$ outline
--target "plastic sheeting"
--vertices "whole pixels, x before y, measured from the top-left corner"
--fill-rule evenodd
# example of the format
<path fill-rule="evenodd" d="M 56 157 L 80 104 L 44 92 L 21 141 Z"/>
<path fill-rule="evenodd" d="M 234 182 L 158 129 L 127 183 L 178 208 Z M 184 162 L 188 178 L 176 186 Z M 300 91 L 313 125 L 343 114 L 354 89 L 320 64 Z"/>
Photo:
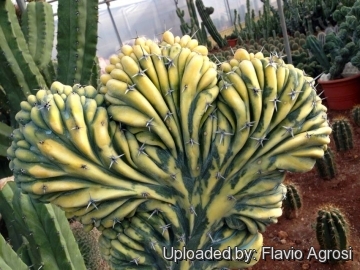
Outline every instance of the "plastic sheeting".
<path fill-rule="evenodd" d="M 159 39 L 163 31 L 170 29 L 176 35 L 181 35 L 180 24 L 180 20 L 176 13 L 176 6 L 174 0 L 117 0 L 110 2 L 109 8 L 104 4 L 99 5 L 99 27 L 98 31 L 99 35 L 98 46 L 98 56 L 106 58 L 115 53 L 120 49 L 122 43 L 124 44 L 133 42 L 134 38 L 138 36 L 143 36 L 153 39 Z M 246 0 L 203 0 L 204 5 L 213 7 L 214 11 L 211 17 L 218 31 L 222 31 L 228 28 L 232 27 L 234 18 L 234 8 L 238 11 L 243 22 L 246 11 Z M 263 3 L 259 0 L 250 0 L 250 8 L 255 10 L 255 14 L 258 15 L 258 10 L 263 8 Z M 190 20 L 186 3 L 186 0 L 178 0 L 178 7 L 186 12 L 184 18 L 188 23 Z M 116 30 L 110 17 L 109 9 L 115 21 Z M 270 4 L 276 7 L 276 0 L 271 0 Z M 198 16 L 199 21 L 201 21 L 199 14 Z M 118 36 L 116 33 L 117 28 Z M 119 34 L 120 40 L 118 38 Z"/>

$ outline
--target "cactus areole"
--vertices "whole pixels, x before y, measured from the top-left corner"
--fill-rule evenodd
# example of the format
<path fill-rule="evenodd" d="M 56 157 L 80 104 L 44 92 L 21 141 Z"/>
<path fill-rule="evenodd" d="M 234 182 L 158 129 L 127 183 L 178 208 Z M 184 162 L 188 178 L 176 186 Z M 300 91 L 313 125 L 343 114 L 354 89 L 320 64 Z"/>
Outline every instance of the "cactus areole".
<path fill-rule="evenodd" d="M 241 268 L 253 265 L 259 260 L 263 241 L 261 233 L 283 213 L 281 209 L 286 189 L 282 183 L 286 172 L 304 172 L 313 168 L 316 159 L 322 157 L 330 140 L 331 129 L 328 125 L 326 110 L 314 89 L 314 81 L 300 70 L 273 55 L 265 58 L 261 53 L 253 55 L 244 50 L 237 51 L 229 62 L 215 63 L 209 60 L 207 49 L 189 36 L 176 37 L 167 30 L 159 44 L 141 37 L 136 39 L 134 46 L 124 45 L 119 54 L 111 57 L 97 92 L 93 87 L 80 85 L 68 86 L 55 81 L 49 90 L 40 90 L 21 104 L 22 110 L 15 116 L 21 127 L 13 132 L 13 141 L 8 153 L 17 184 L 24 192 L 42 202 L 50 202 L 61 207 L 69 217 L 77 219 L 89 230 L 94 227 L 103 232 L 99 242 L 101 252 L 113 269 L 202 269 Z M 251 256 L 236 259 L 235 249 L 251 252 Z"/>

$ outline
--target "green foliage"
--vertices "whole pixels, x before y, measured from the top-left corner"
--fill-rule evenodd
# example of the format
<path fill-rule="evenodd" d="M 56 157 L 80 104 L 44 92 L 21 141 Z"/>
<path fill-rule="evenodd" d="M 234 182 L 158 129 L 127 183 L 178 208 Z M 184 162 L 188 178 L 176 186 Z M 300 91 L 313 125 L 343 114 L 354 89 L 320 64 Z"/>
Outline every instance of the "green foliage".
<path fill-rule="evenodd" d="M 15 252 L 22 258 L 23 264 L 19 263 L 19 258 L 12 262 L 18 264 L 20 268 L 9 268 L 12 269 L 22 269 L 24 262 L 29 267 L 48 270 L 61 269 L 85 270 L 86 268 L 82 257 L 63 211 L 59 207 L 39 202 L 25 194 L 23 194 L 13 181 L 9 181 L 4 185 L 0 191 L 0 212 L 8 230 L 9 240 L 13 248 L 14 252 L 5 251 L 12 256 L 6 259 L 13 257 Z M 0 267 L 2 262 L 0 258 Z"/>
<path fill-rule="evenodd" d="M 335 119 L 334 120 L 332 124 L 333 133 L 333 136 L 337 151 L 345 151 L 349 150 L 353 148 L 353 134 L 351 125 L 349 119 L 348 119 L 344 117 L 343 118 Z"/>
<path fill-rule="evenodd" d="M 321 178 L 326 179 L 333 179 L 336 175 L 337 170 L 336 165 L 334 158 L 334 156 L 332 151 L 329 147 L 324 153 L 324 154 L 323 158 L 317 159 L 316 162 L 317 171 Z"/>
<path fill-rule="evenodd" d="M 337 250 L 339 251 L 346 250 L 348 246 L 348 237 L 349 231 L 345 216 L 339 209 L 333 206 L 329 205 L 322 208 L 318 210 L 318 215 L 316 221 L 316 236 L 320 246 L 320 249 L 325 250 Z M 333 258 L 332 253 L 330 253 L 330 258 L 328 258 L 327 262 L 335 263 L 342 262 Z"/>
<path fill-rule="evenodd" d="M 283 201 L 283 212 L 286 218 L 289 219 L 297 218 L 301 210 L 302 206 L 302 199 L 298 188 L 295 184 L 291 183 L 288 183 L 284 186 L 286 186 L 286 190 L 287 190 L 285 199 Z"/>

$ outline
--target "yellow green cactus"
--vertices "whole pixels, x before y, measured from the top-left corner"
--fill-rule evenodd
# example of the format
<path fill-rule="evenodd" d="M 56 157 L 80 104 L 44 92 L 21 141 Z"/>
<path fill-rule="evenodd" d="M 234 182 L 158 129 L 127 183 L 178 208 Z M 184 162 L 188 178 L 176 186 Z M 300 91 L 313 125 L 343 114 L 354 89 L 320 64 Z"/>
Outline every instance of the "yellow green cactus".
<path fill-rule="evenodd" d="M 101 81 L 98 94 L 93 87 L 77 85 L 69 86 L 55 81 L 50 90 L 41 90 L 23 103 L 17 119 L 21 125 L 13 134 L 13 142 L 8 151 L 17 184 L 22 190 L 38 200 L 59 205 L 69 217 L 77 218 L 89 231 L 94 227 L 103 232 L 99 242 L 101 252 L 113 269 L 136 269 L 140 266 L 147 269 L 190 269 L 239 268 L 253 265 L 260 257 L 262 242 L 262 232 L 282 214 L 281 207 L 287 188 L 282 184 L 286 171 L 304 172 L 313 168 L 316 159 L 322 157 L 329 141 L 330 128 L 327 123 L 326 110 L 314 89 L 314 81 L 302 72 L 273 55 L 265 58 L 261 53 L 249 54 L 244 48 L 237 51 L 232 59 L 221 64 L 209 61 L 207 49 L 189 36 L 177 37 L 167 30 L 160 44 L 143 38 L 136 38 L 134 46 L 124 45 L 118 55 L 112 56 Z M 186 249 L 199 253 L 212 249 L 224 250 L 228 248 L 254 250 L 250 260 L 209 260 L 191 259 L 174 262 L 176 258 L 169 259 L 172 250 Z"/>

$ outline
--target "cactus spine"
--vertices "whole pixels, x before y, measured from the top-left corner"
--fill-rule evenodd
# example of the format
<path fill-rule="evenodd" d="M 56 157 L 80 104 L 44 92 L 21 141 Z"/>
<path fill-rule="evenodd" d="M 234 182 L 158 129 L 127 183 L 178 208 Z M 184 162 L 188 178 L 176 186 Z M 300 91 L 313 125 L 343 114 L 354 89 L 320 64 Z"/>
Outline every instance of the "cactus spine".
<path fill-rule="evenodd" d="M 0 211 L 8 229 L 11 244 L 15 250 L 19 250 L 19 256 L 21 256 L 24 262 L 36 269 L 52 270 L 54 269 L 85 270 L 86 268 L 82 257 L 63 211 L 58 207 L 36 201 L 25 194 L 21 193 L 21 190 L 17 188 L 15 182 L 9 181 L 3 187 L 0 192 Z"/>
<path fill-rule="evenodd" d="M 360 126 L 360 105 L 355 105 L 353 108 L 351 114 L 352 112 L 352 117 L 354 121 L 357 126 Z"/>
<path fill-rule="evenodd" d="M 334 119 L 332 126 L 333 132 L 332 132 L 335 143 L 338 152 L 339 151 L 344 151 L 349 150 L 353 148 L 353 137 L 352 128 L 349 119 L 345 118 L 340 118 L 338 119 Z"/>
<path fill-rule="evenodd" d="M 321 249 L 326 250 L 337 250 L 339 251 L 347 249 L 348 245 L 348 228 L 347 223 L 344 216 L 338 208 L 331 206 L 326 206 L 319 210 L 316 222 L 316 236 L 319 243 Z M 332 257 L 332 253 L 330 254 L 329 262 L 340 262 L 337 260 Z"/>
<path fill-rule="evenodd" d="M 336 163 L 334 162 L 334 158 L 332 150 L 329 148 L 326 149 L 328 150 L 325 150 L 323 158 L 321 158 L 316 160 L 316 164 L 317 170 L 321 178 L 326 179 L 333 179 L 336 175 Z"/>
<path fill-rule="evenodd" d="M 285 185 L 287 190 L 285 199 L 283 201 L 283 208 L 284 214 L 287 219 L 290 219 L 297 218 L 301 210 L 302 204 L 302 199 L 299 191 L 297 186 L 293 183 L 289 183 Z"/>

